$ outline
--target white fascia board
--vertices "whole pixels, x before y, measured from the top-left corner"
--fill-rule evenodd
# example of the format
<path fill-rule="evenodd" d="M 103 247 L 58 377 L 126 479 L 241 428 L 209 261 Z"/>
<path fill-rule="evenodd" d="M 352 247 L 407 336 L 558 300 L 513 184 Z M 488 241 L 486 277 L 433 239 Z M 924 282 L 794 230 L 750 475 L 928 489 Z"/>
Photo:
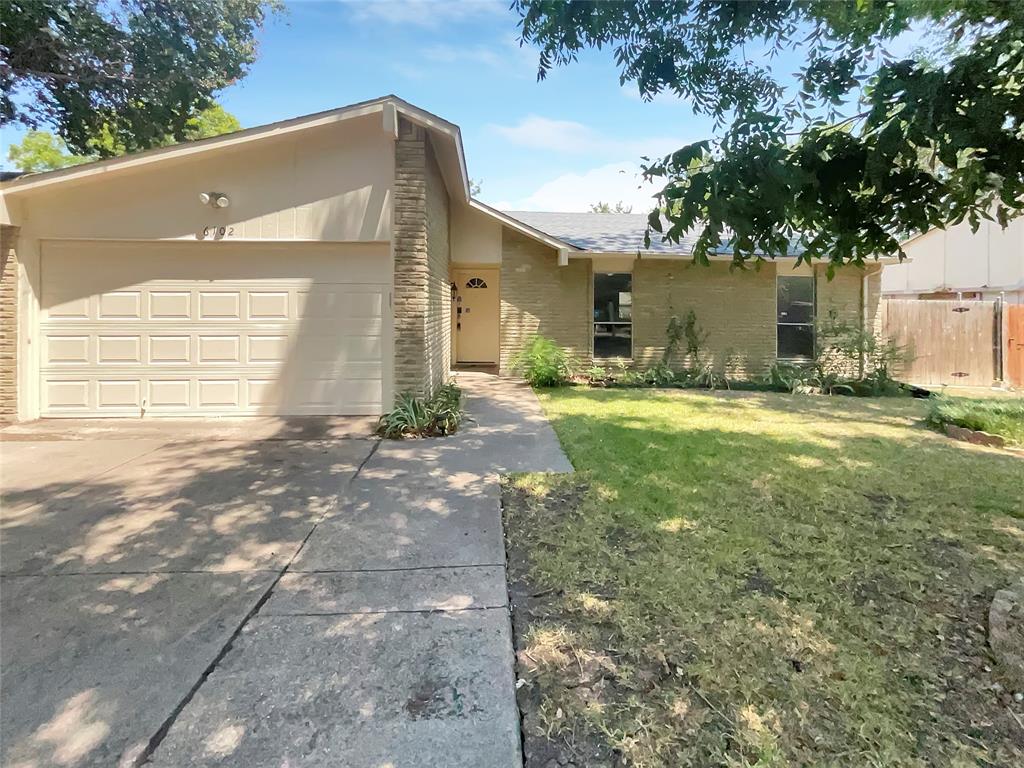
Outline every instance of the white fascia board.
<path fill-rule="evenodd" d="M 449 138 L 454 144 L 462 197 L 462 201 L 470 201 L 469 178 L 460 128 L 455 124 L 396 97 L 392 97 L 389 101 L 393 104 L 397 110 L 412 122 L 431 131 Z"/>
<path fill-rule="evenodd" d="M 470 199 L 469 204 L 471 208 L 486 214 L 497 220 L 509 228 L 559 251 L 563 249 L 568 251 L 570 256 L 575 256 L 580 250 L 577 246 L 553 237 L 474 199 Z"/>
<path fill-rule="evenodd" d="M 0 185 L 0 190 L 9 195 L 14 195 L 59 183 L 65 183 L 128 169 L 142 167 L 171 159 L 187 157 L 276 137 L 284 136 L 295 132 L 340 122 L 381 111 L 386 98 L 360 104 L 213 137 L 85 164 L 38 174 L 30 174 Z"/>
<path fill-rule="evenodd" d="M 459 184 L 465 200 L 469 199 L 469 184 L 460 130 L 457 126 L 392 95 L 374 100 L 204 139 L 42 173 L 26 175 L 0 185 L 0 190 L 6 195 L 15 195 L 60 183 L 79 181 L 110 173 L 142 167 L 172 159 L 182 158 L 290 134 L 295 132 L 328 125 L 379 112 L 384 114 L 382 127 L 386 124 L 387 110 L 393 109 L 426 128 L 444 136 L 453 142 L 459 169 Z"/>

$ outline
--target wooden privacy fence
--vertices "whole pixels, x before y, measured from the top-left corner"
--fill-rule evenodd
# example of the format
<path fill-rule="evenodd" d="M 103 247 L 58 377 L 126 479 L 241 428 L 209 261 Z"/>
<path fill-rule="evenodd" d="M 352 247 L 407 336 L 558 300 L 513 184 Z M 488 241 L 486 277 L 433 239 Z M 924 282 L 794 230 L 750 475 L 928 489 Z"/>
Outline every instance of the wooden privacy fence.
<path fill-rule="evenodd" d="M 1005 364 L 1007 381 L 1016 387 L 1024 388 L 1024 305 L 1009 305 L 1004 307 L 1007 316 L 1006 327 L 1006 335 L 1007 339 Z"/>
<path fill-rule="evenodd" d="M 922 386 L 950 385 L 969 386 L 990 386 L 1000 377 L 1001 331 L 996 302 L 928 300 L 889 300 L 882 303 L 882 322 L 884 335 L 906 350 L 907 358 L 897 376 L 905 381 Z"/>

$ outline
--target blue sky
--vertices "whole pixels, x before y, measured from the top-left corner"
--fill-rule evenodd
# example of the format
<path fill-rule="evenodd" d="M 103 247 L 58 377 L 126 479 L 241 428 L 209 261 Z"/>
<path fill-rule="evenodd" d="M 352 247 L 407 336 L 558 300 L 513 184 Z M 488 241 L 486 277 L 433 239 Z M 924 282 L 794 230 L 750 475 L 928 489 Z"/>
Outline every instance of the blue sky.
<path fill-rule="evenodd" d="M 599 199 L 627 200 L 639 206 L 651 193 L 638 191 L 638 160 L 644 154 L 666 152 L 710 132 L 710 121 L 696 118 L 686 106 L 672 98 L 645 105 L 633 89 L 620 87 L 609 52 L 586 54 L 577 65 L 551 73 L 545 81 L 536 81 L 537 54 L 516 42 L 516 16 L 502 0 L 468 0 L 464 2 L 396 1 L 378 2 L 291 2 L 288 14 L 270 24 L 260 38 L 260 58 L 244 81 L 222 93 L 221 101 L 246 127 L 392 93 L 458 124 L 462 130 L 470 176 L 482 182 L 482 200 L 502 207 L 581 211 Z"/>
<path fill-rule="evenodd" d="M 652 191 L 638 188 L 640 156 L 664 153 L 712 134 L 712 123 L 673 97 L 660 97 L 652 103 L 642 103 L 633 85 L 620 86 L 610 50 L 586 52 L 575 65 L 552 71 L 545 81 L 536 81 L 537 53 L 517 45 L 517 18 L 505 0 L 392 0 L 349 2 L 304 0 L 289 3 L 287 13 L 272 20 L 260 35 L 259 57 L 248 76 L 220 94 L 219 100 L 246 128 L 392 93 L 458 124 L 462 130 L 470 176 L 482 182 L 482 200 L 502 208 L 546 210 L 585 210 L 595 201 L 624 201 L 643 211 Z M 781 75 L 797 70 L 800 60 L 791 52 L 772 65 Z M 4 143 L 19 140 L 21 132 L 5 130 Z"/>

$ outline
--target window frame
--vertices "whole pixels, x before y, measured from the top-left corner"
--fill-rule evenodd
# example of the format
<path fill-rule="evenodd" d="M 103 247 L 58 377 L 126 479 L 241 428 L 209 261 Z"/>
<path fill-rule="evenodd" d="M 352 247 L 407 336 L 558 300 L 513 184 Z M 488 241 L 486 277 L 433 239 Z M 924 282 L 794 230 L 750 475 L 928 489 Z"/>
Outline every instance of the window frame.
<path fill-rule="evenodd" d="M 619 361 L 631 363 L 634 359 L 635 348 L 634 321 L 632 312 L 635 305 L 631 299 L 635 294 L 633 282 L 635 278 L 634 271 L 619 271 L 597 270 L 591 269 L 590 290 L 590 305 L 589 309 L 590 319 L 590 356 L 595 365 L 599 362 L 609 364 Z M 630 305 L 631 317 L 629 321 L 598 321 L 594 319 L 596 287 L 596 280 L 598 276 L 612 276 L 615 275 L 627 275 L 629 279 L 631 301 Z M 598 325 L 628 326 L 630 330 L 630 348 L 628 356 L 617 355 L 605 357 L 596 356 L 595 339 L 595 330 Z"/>
<path fill-rule="evenodd" d="M 800 274 L 776 275 L 775 288 L 775 324 L 776 360 L 784 362 L 801 363 L 807 363 L 813 361 L 816 353 L 818 340 L 817 333 L 817 275 L 813 274 Z M 809 280 L 811 289 L 811 311 L 810 320 L 802 322 L 779 322 L 779 289 L 781 281 L 788 279 Z M 781 356 L 779 352 L 779 327 L 809 327 L 811 332 L 811 351 L 809 356 Z"/>

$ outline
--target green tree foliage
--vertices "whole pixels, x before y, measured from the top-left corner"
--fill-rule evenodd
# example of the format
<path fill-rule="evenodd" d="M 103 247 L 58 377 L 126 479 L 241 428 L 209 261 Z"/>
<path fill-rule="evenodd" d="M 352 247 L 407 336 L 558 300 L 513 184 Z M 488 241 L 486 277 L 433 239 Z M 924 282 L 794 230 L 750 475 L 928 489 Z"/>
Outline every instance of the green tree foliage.
<path fill-rule="evenodd" d="M 590 205 L 590 211 L 594 213 L 632 213 L 632 206 L 626 206 L 621 200 L 613 204 L 601 201 L 598 202 Z"/>
<path fill-rule="evenodd" d="M 107 126 L 103 126 L 100 134 L 90 139 L 88 145 L 93 151 L 88 155 L 76 155 L 70 154 L 63 140 L 48 132 L 36 130 L 28 132 L 21 143 L 11 145 L 8 150 L 8 160 L 15 167 L 26 172 L 39 172 L 57 169 L 95 160 L 105 156 L 114 156 L 126 153 L 126 147 Z M 184 140 L 196 140 L 215 136 L 239 130 L 241 126 L 237 118 L 215 103 L 188 121 Z M 158 146 L 176 143 L 168 135 Z"/>
<path fill-rule="evenodd" d="M 213 104 L 188 120 L 185 129 L 185 140 L 195 140 L 217 136 L 241 130 L 241 125 L 237 118 L 218 104 Z"/>
<path fill-rule="evenodd" d="M 44 131 L 33 130 L 27 133 L 20 144 L 11 144 L 8 149 L 8 159 L 14 167 L 26 172 L 34 173 L 58 169 L 88 161 L 93 158 L 71 155 L 67 150 L 65 143 L 58 137 Z"/>
<path fill-rule="evenodd" d="M 635 81 L 645 100 L 668 91 L 716 120 L 716 138 L 690 144 L 665 157 L 645 161 L 645 175 L 664 184 L 649 218 L 649 234 L 676 243 L 687 231 L 698 231 L 694 259 L 703 262 L 725 243 L 732 248 L 737 263 L 799 251 L 803 259 L 825 258 L 835 265 L 898 252 L 900 235 L 967 220 L 976 228 L 984 217 L 1004 224 L 1024 208 L 1024 3 L 999 0 L 878 0 L 707 2 L 700 0 L 606 2 L 515 0 L 523 40 L 540 48 L 539 78 L 555 66 L 571 64 L 583 48 L 612 48 L 622 82 Z M 901 32 L 925 30 L 947 41 L 940 62 L 889 58 L 884 46 Z M 797 50 L 805 63 L 797 74 L 797 94 L 787 93 L 770 64 L 781 50 Z"/>
<path fill-rule="evenodd" d="M 244 76 L 256 57 L 256 32 L 279 6 L 275 0 L 0 0 L 0 126 L 15 121 L 35 129 L 49 124 L 75 154 L 108 156 L 123 151 L 134 151 L 188 139 L 194 117 L 213 104 L 213 94 Z M 113 137 L 109 142 L 96 141 L 106 133 Z"/>

